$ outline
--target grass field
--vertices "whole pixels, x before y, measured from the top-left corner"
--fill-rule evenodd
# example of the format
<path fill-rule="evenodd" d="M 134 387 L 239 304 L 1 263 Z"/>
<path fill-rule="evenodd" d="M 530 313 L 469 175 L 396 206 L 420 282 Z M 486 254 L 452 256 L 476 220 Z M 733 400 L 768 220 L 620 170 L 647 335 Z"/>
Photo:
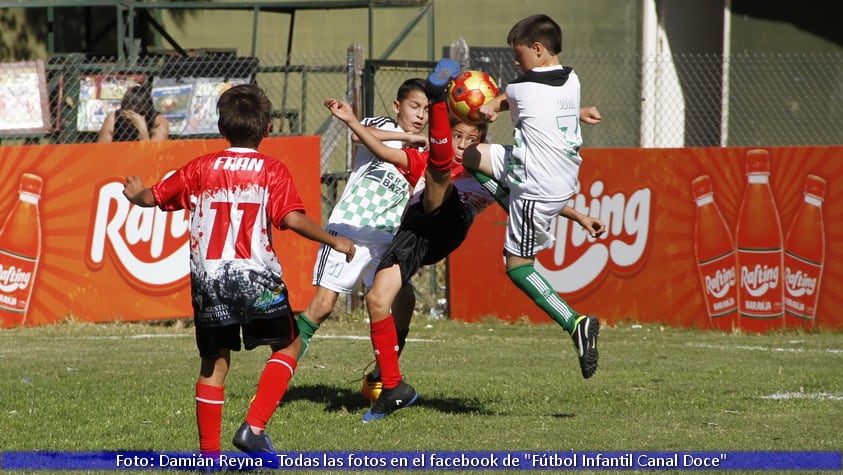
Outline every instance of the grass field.
<path fill-rule="evenodd" d="M 268 429 L 279 451 L 690 451 L 840 451 L 843 446 L 843 340 L 840 333 L 745 335 L 627 324 L 602 329 L 600 369 L 593 379 L 582 380 L 570 338 L 557 326 L 488 321 L 475 324 L 417 318 L 402 358 L 402 370 L 422 396 L 416 405 L 375 423 L 361 424 L 360 417 L 368 405 L 358 394 L 362 370 L 372 359 L 367 324 L 357 316 L 327 322 L 302 361 L 282 407 L 275 414 Z M 182 321 L 168 324 L 70 324 L 0 331 L 0 451 L 54 450 L 59 451 L 134 450 L 138 451 L 197 451 L 193 391 L 198 363 L 191 327 Z M 229 439 L 244 416 L 267 350 L 235 353 L 227 385 L 222 449 L 233 450 Z"/>

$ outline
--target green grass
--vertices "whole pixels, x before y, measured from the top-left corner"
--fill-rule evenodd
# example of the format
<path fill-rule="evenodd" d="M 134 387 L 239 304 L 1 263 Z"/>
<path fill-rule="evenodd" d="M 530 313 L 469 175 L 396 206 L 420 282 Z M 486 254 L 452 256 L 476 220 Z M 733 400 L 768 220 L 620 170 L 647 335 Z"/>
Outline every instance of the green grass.
<path fill-rule="evenodd" d="M 375 423 L 363 425 L 359 418 L 369 405 L 358 394 L 363 369 L 372 359 L 367 324 L 354 315 L 326 323 L 300 364 L 284 403 L 267 427 L 279 451 L 730 451 L 839 451 L 843 445 L 843 339 L 839 333 L 726 334 L 648 325 L 623 325 L 602 329 L 600 369 L 591 380 L 582 380 L 571 341 L 556 325 L 510 324 L 494 321 L 473 324 L 417 318 L 402 358 L 404 376 L 422 394 L 418 404 Z M 191 328 L 183 322 L 172 324 L 68 324 L 0 331 L 0 451 L 56 450 L 61 451 L 135 450 L 192 452 L 197 450 L 193 390 L 199 362 Z M 223 450 L 232 450 L 230 436 L 243 419 L 268 350 L 235 353 L 227 383 L 223 427 Z"/>

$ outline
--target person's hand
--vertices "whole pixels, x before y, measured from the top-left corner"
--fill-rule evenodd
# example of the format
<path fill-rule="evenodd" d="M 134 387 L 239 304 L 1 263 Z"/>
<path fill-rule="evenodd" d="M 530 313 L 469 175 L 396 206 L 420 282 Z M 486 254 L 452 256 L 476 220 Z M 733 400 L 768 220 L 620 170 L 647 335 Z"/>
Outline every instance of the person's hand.
<path fill-rule="evenodd" d="M 586 124 L 591 125 L 596 125 L 600 123 L 602 119 L 602 116 L 599 110 L 594 105 L 589 107 L 585 107 L 580 110 L 580 121 Z"/>
<path fill-rule="evenodd" d="M 137 112 L 133 110 L 126 109 L 122 109 L 121 114 L 133 124 L 137 129 L 141 129 L 146 130 L 147 128 L 145 120 L 143 116 Z"/>
<path fill-rule="evenodd" d="M 126 183 L 124 186 L 123 194 L 130 202 L 135 203 L 137 198 L 145 189 L 145 187 L 141 180 L 139 176 L 126 176 Z"/>
<path fill-rule="evenodd" d="M 333 246 L 331 248 L 346 255 L 346 262 L 350 262 L 353 260 L 356 250 L 354 243 L 350 239 L 341 236 L 337 236 Z"/>
<path fill-rule="evenodd" d="M 492 105 L 488 104 L 484 104 L 478 108 L 478 115 L 485 121 L 490 123 L 495 121 L 497 118 L 497 112 Z"/>
<path fill-rule="evenodd" d="M 420 147 L 425 149 L 429 149 L 429 139 L 428 135 L 424 134 L 410 134 L 408 140 L 406 140 L 406 145 L 414 147 Z"/>
<path fill-rule="evenodd" d="M 344 122 L 348 122 L 356 118 L 356 117 L 352 108 L 348 103 L 331 98 L 329 98 L 324 100 L 324 105 L 328 108 L 333 115 Z"/>
<path fill-rule="evenodd" d="M 606 228 L 605 224 L 598 219 L 590 216 L 585 216 L 582 220 L 581 224 L 591 238 L 597 238 L 605 232 Z"/>

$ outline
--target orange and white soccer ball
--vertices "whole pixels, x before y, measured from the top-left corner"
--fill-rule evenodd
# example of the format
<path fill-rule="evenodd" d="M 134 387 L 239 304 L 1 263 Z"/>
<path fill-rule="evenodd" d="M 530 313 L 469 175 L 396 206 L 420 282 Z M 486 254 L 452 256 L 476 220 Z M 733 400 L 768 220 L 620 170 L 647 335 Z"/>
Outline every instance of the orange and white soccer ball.
<path fill-rule="evenodd" d="M 493 99 L 497 95 L 499 90 L 495 81 L 485 72 L 474 70 L 469 70 L 461 73 L 450 83 L 447 96 L 447 101 L 450 112 L 466 123 L 477 124 L 484 121 L 478 114 L 479 108 Z"/>

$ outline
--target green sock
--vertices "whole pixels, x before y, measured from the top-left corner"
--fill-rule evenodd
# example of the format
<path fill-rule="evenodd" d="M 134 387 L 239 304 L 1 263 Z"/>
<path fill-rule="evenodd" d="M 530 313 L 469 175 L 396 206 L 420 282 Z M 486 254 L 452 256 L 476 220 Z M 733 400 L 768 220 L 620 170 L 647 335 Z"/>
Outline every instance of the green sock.
<path fill-rule="evenodd" d="M 501 183 L 495 179 L 479 171 L 466 168 L 466 169 L 492 196 L 503 209 L 508 213 L 509 194 L 509 190 Z"/>
<path fill-rule="evenodd" d="M 575 327 L 575 322 L 578 315 L 558 294 L 552 287 L 535 269 L 533 265 L 528 264 L 516 267 L 507 270 L 507 274 L 512 282 L 532 299 L 539 307 L 568 332 L 572 333 Z"/>
<path fill-rule="evenodd" d="M 308 319 L 304 313 L 300 313 L 297 320 L 297 324 L 302 342 L 302 346 L 299 355 L 299 360 L 303 357 L 309 346 L 309 341 L 320 326 Z"/>

